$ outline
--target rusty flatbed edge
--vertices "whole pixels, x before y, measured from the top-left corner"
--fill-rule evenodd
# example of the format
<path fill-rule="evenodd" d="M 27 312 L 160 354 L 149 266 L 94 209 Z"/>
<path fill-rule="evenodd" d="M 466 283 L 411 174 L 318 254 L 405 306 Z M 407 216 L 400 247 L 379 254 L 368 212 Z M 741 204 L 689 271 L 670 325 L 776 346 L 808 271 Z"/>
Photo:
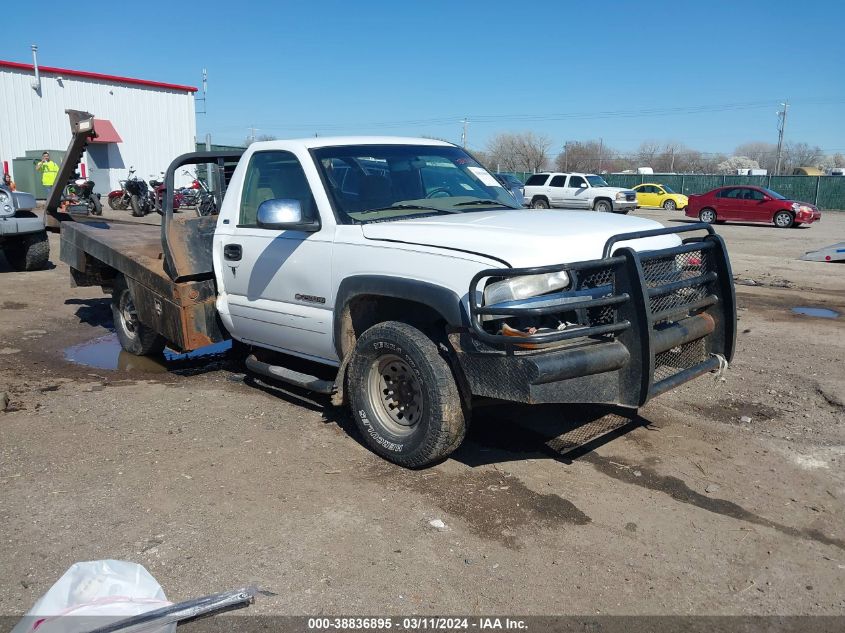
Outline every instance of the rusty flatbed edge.
<path fill-rule="evenodd" d="M 172 347 L 184 351 L 196 349 L 228 338 L 215 309 L 216 287 L 213 274 L 189 281 L 175 282 L 165 272 L 162 254 L 161 231 L 159 226 L 102 221 L 64 222 L 61 234 L 61 260 L 86 277 L 96 271 L 112 269 L 123 274 L 129 284 L 141 322 L 163 335 Z M 96 274 L 79 285 L 107 285 Z"/>
<path fill-rule="evenodd" d="M 167 297 L 173 297 L 177 295 L 174 282 L 164 273 L 161 240 L 161 230 L 159 226 L 98 221 L 92 222 L 64 222 L 61 234 L 61 259 L 74 268 L 76 254 L 70 251 L 81 251 L 129 277 L 136 279 L 153 290 Z M 66 254 L 74 258 L 69 261 L 65 259 Z"/>

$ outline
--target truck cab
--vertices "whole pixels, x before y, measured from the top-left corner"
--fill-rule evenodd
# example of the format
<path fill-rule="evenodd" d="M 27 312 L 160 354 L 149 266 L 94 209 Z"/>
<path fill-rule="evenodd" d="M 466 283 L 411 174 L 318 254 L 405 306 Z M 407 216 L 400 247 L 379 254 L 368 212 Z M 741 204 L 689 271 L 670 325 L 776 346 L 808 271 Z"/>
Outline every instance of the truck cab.
<path fill-rule="evenodd" d="M 227 172 L 219 217 L 175 218 L 169 201 L 160 235 L 112 224 L 110 228 L 73 222 L 62 230 L 62 255 L 79 285 L 101 285 L 112 293 L 116 328 L 123 347 L 133 353 L 157 353 L 166 345 L 184 351 L 231 336 L 246 350 L 246 367 L 258 376 L 330 395 L 334 403 L 348 405 L 365 441 L 376 453 L 403 466 L 420 467 L 444 458 L 462 442 L 476 397 L 527 403 L 601 403 L 637 407 L 653 397 L 723 365 L 734 353 L 735 312 L 732 279 L 724 244 L 709 225 L 694 224 L 668 229 L 648 219 L 550 210 L 524 211 L 497 179 L 458 146 L 430 139 L 351 137 L 253 143 Z M 167 171 L 167 185 L 184 163 L 214 160 L 211 154 L 180 156 Z"/>

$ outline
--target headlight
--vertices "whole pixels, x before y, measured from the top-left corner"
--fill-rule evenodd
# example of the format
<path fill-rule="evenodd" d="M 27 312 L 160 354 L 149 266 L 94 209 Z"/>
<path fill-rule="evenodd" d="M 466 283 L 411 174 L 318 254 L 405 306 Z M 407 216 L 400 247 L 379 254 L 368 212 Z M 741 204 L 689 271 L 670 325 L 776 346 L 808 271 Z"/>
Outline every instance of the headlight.
<path fill-rule="evenodd" d="M 813 209 L 809 206 L 796 203 L 792 203 L 792 210 L 797 213 L 799 212 L 812 213 Z"/>
<path fill-rule="evenodd" d="M 0 190 L 0 205 L 4 205 L 8 203 L 10 199 L 9 195 L 3 190 Z"/>
<path fill-rule="evenodd" d="M 566 288 L 570 281 L 566 271 L 545 274 L 520 276 L 493 283 L 487 286 L 484 292 L 485 304 L 490 305 L 508 301 L 519 300 L 537 296 Z"/>
<path fill-rule="evenodd" d="M 617 194 L 616 192 L 615 199 L 618 200 L 625 200 L 626 198 L 626 194 L 623 192 L 618 192 Z"/>

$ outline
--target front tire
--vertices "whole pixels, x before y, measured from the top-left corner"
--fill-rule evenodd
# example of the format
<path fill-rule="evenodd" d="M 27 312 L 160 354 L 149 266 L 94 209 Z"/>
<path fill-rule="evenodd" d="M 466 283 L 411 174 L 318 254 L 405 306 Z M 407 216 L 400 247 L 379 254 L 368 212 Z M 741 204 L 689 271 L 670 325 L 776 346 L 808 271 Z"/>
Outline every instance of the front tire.
<path fill-rule="evenodd" d="M 134 299 L 124 277 L 120 275 L 115 280 L 112 296 L 112 302 L 111 306 L 115 330 L 122 348 L 129 353 L 139 356 L 158 354 L 162 352 L 165 346 L 165 339 L 153 330 L 139 322 L 134 303 Z"/>
<path fill-rule="evenodd" d="M 532 209 L 549 209 L 550 207 L 549 203 L 546 199 L 542 198 L 535 198 L 530 205 Z"/>
<path fill-rule="evenodd" d="M 613 206 L 611 202 L 607 200 L 601 199 L 594 202 L 593 209 L 598 212 L 608 212 L 608 213 L 613 211 Z"/>
<path fill-rule="evenodd" d="M 49 243 L 46 231 L 42 233 L 27 234 L 17 238 L 5 247 L 5 255 L 10 265 L 17 271 L 33 271 L 45 269 L 49 259 Z"/>
<path fill-rule="evenodd" d="M 370 327 L 357 341 L 349 367 L 348 380 L 352 414 L 366 443 L 376 454 L 399 465 L 410 468 L 422 467 L 445 458 L 460 445 L 466 433 L 466 424 L 460 393 L 450 366 L 433 341 L 416 328 L 401 322 L 389 321 Z"/>
<path fill-rule="evenodd" d="M 666 211 L 675 211 L 677 208 L 676 202 L 670 199 L 664 202 L 663 207 Z"/>
<path fill-rule="evenodd" d="M 93 215 L 98 216 L 102 216 L 102 205 L 98 195 L 92 193 L 90 200 L 91 207 L 89 212 Z"/>
<path fill-rule="evenodd" d="M 717 218 L 716 214 L 714 210 L 710 208 L 704 208 L 699 213 L 699 221 L 709 224 L 717 223 Z"/>
<path fill-rule="evenodd" d="M 775 214 L 773 221 L 774 225 L 779 228 L 791 228 L 794 224 L 794 216 L 790 212 L 786 211 L 780 211 Z"/>
<path fill-rule="evenodd" d="M 142 217 L 145 215 L 144 210 L 144 206 L 140 198 L 136 195 L 132 195 L 130 199 L 131 215 L 134 217 Z"/>
<path fill-rule="evenodd" d="M 121 197 L 114 196 L 116 197 L 108 197 L 108 203 L 109 207 L 113 210 L 123 210 L 124 206 L 121 203 Z"/>

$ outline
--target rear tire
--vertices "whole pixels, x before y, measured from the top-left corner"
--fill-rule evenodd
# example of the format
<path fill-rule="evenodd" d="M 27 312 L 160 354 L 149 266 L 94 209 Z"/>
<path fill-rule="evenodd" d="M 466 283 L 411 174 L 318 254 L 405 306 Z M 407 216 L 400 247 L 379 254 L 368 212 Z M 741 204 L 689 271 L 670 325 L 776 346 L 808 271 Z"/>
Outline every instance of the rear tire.
<path fill-rule="evenodd" d="M 613 206 L 611 202 L 605 199 L 601 199 L 594 202 L 593 209 L 598 212 L 613 212 Z"/>
<path fill-rule="evenodd" d="M 546 199 L 542 198 L 535 198 L 530 205 L 532 209 L 549 209 L 550 207 L 549 203 Z"/>
<path fill-rule="evenodd" d="M 109 207 L 114 210 L 122 210 L 125 208 L 121 203 L 121 197 L 108 197 L 108 203 Z"/>
<path fill-rule="evenodd" d="M 131 214 L 135 217 L 142 217 L 145 215 L 143 205 L 140 199 L 137 195 L 132 195 L 130 199 Z"/>
<path fill-rule="evenodd" d="M 418 329 L 401 322 L 387 321 L 376 325 L 365 331 L 357 341 L 348 369 L 349 394 L 353 416 L 366 444 L 378 455 L 403 467 L 418 468 L 445 458 L 460 445 L 466 433 L 466 421 L 459 390 L 448 361 L 442 356 L 435 343 Z"/>
<path fill-rule="evenodd" d="M 794 224 L 794 216 L 790 212 L 786 211 L 779 211 L 774 215 L 773 222 L 776 227 L 781 228 L 791 228 Z"/>
<path fill-rule="evenodd" d="M 44 269 L 49 259 L 49 243 L 46 231 L 39 233 L 29 234 L 14 238 L 12 242 L 5 247 L 5 256 L 12 268 L 18 271 L 32 271 Z"/>
<path fill-rule="evenodd" d="M 120 275 L 115 280 L 113 289 L 111 306 L 115 330 L 121 346 L 125 351 L 138 356 L 160 354 L 165 346 L 165 339 L 153 330 L 141 323 L 138 319 L 134 304 L 134 300 L 124 277 Z"/>
<path fill-rule="evenodd" d="M 666 211 L 674 211 L 678 208 L 674 200 L 669 199 L 664 202 L 663 207 Z"/>
<path fill-rule="evenodd" d="M 699 213 L 699 221 L 709 224 L 717 223 L 717 218 L 716 214 L 714 210 L 710 208 L 704 208 Z"/>

